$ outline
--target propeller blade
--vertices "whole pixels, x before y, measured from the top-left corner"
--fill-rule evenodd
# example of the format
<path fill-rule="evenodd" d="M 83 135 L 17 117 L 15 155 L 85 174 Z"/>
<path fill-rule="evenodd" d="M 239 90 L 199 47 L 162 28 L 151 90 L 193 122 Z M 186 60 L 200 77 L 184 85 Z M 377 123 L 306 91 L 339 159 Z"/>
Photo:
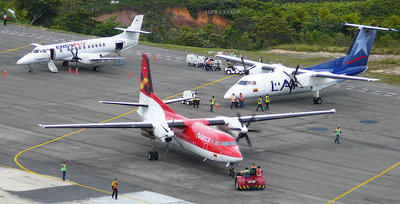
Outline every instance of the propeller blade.
<path fill-rule="evenodd" d="M 229 128 L 229 130 L 237 131 L 241 131 L 241 128 Z"/>
<path fill-rule="evenodd" d="M 255 114 L 253 114 L 251 118 L 247 124 L 246 127 L 250 127 L 248 126 L 250 125 L 252 121 L 254 121 Z"/>
<path fill-rule="evenodd" d="M 239 112 L 237 112 L 237 115 L 238 119 L 242 126 L 243 128 L 243 121 L 241 120 L 241 116 Z"/>
<path fill-rule="evenodd" d="M 248 132 L 258 132 L 256 133 L 261 132 L 260 130 L 252 129 L 248 129 Z"/>
<path fill-rule="evenodd" d="M 245 75 L 248 75 L 249 74 L 249 70 L 247 70 L 245 65 L 243 57 L 241 55 L 241 60 L 244 70 Z"/>
<path fill-rule="evenodd" d="M 249 146 L 252 147 L 252 145 L 249 138 L 247 134 L 245 134 L 245 137 Z"/>
<path fill-rule="evenodd" d="M 170 142 L 168 142 L 166 146 L 165 154 L 166 156 L 168 152 L 169 144 Z"/>

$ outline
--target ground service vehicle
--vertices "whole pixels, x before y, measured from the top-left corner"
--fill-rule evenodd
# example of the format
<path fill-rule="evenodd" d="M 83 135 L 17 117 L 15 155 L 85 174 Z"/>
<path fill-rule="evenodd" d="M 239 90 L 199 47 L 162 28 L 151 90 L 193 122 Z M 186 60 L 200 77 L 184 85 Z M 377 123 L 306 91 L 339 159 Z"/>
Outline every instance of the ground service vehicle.
<path fill-rule="evenodd" d="M 265 178 L 263 174 L 257 174 L 257 168 L 251 168 L 249 174 L 245 175 L 244 171 L 241 171 L 235 172 L 234 178 L 235 180 L 235 189 L 240 190 L 264 190 L 265 186 Z"/>

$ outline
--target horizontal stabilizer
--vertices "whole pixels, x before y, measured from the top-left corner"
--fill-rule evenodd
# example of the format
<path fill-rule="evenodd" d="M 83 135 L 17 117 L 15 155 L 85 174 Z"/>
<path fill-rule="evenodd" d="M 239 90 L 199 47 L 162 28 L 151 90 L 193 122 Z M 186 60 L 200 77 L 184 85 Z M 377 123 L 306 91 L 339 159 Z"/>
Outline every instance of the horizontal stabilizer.
<path fill-rule="evenodd" d="M 186 97 L 185 98 L 181 98 L 173 99 L 165 100 L 163 101 L 166 105 L 167 104 L 183 101 L 190 100 L 194 98 L 195 97 Z"/>
<path fill-rule="evenodd" d="M 343 25 L 352 27 L 356 27 L 360 28 L 362 27 L 366 29 L 379 30 L 388 31 L 392 31 L 399 32 L 398 30 L 394 29 L 379 27 L 372 26 L 362 25 L 356 24 L 344 23 Z"/>
<path fill-rule="evenodd" d="M 368 81 L 379 81 L 379 79 L 371 78 L 359 77 L 355 76 L 341 75 L 329 73 L 319 73 L 317 72 L 312 74 L 313 77 L 330 78 L 336 79 L 351 80 Z"/>
<path fill-rule="evenodd" d="M 107 104 L 123 105 L 131 106 L 135 106 L 148 107 L 148 105 L 146 104 L 136 103 L 128 102 L 124 102 L 108 101 L 99 101 L 100 103 Z"/>
<path fill-rule="evenodd" d="M 124 28 L 115 28 L 113 29 L 120 30 L 126 32 L 137 33 L 146 34 L 150 34 L 151 32 L 139 30 L 132 30 Z"/>

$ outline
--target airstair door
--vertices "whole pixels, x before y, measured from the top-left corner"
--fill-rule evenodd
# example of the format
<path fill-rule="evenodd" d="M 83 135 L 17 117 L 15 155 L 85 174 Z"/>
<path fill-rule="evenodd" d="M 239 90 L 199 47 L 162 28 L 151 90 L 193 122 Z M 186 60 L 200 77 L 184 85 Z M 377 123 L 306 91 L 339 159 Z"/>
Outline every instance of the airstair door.
<path fill-rule="evenodd" d="M 115 51 L 119 51 L 123 49 L 123 41 L 116 41 L 115 45 L 116 45 Z"/>

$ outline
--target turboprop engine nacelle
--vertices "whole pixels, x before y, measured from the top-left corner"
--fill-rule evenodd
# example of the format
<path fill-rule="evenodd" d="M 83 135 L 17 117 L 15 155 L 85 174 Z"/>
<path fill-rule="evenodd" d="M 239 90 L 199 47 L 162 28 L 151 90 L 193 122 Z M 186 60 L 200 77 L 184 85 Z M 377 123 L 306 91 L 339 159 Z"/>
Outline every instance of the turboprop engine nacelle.
<path fill-rule="evenodd" d="M 226 125 L 221 125 L 217 126 L 219 129 L 232 135 L 235 137 L 237 137 L 240 133 L 244 133 L 243 134 L 248 132 L 248 128 L 240 122 L 238 118 L 230 118 L 222 116 L 219 116 L 215 118 L 223 119 L 225 121 Z"/>
<path fill-rule="evenodd" d="M 153 130 L 153 134 L 163 142 L 167 142 L 171 141 L 171 139 L 174 135 L 174 133 L 170 128 L 169 126 L 164 126 L 160 124 L 155 124 Z"/>

